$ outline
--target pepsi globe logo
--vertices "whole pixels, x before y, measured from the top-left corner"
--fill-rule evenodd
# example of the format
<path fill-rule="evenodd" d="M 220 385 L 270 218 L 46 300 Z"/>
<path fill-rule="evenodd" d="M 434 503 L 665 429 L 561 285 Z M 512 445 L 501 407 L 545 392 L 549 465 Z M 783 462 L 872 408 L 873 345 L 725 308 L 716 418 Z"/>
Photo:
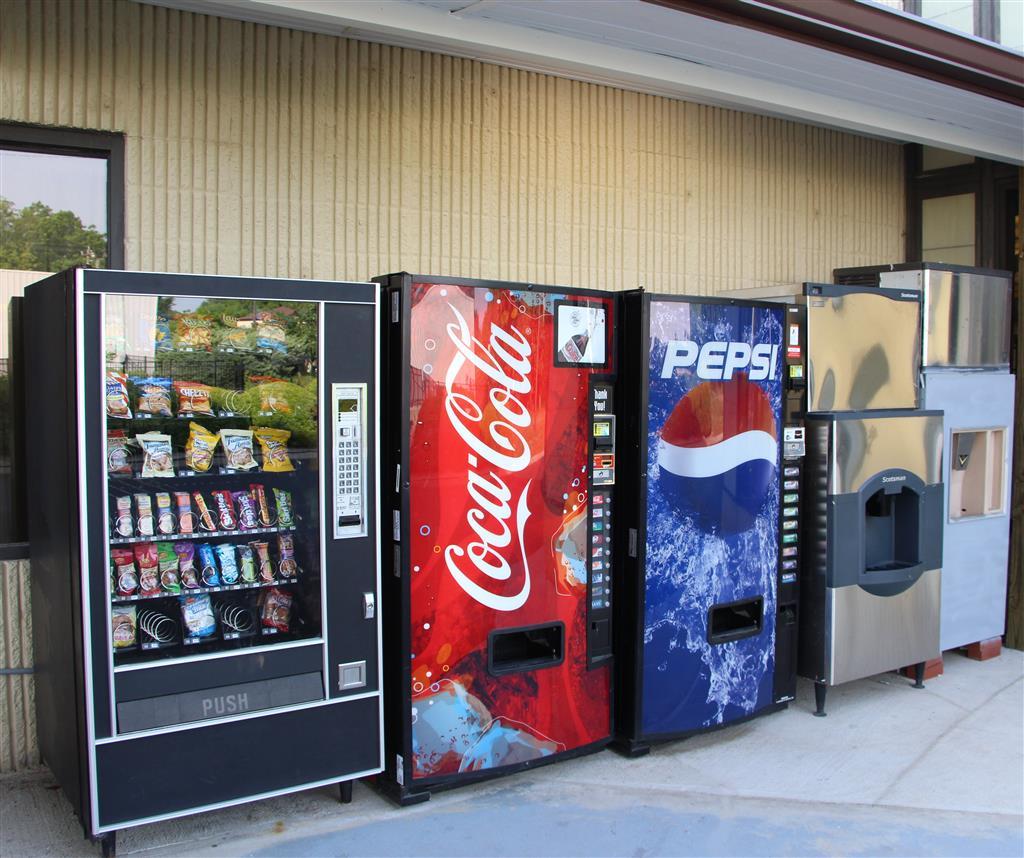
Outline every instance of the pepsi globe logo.
<path fill-rule="evenodd" d="M 736 534 L 752 527 L 774 481 L 778 458 L 778 438 L 774 413 L 766 393 L 743 373 L 736 373 L 729 381 L 706 381 L 691 389 L 675 405 L 662 428 L 658 454 L 661 490 L 672 507 L 682 514 L 693 516 L 699 527 L 707 532 L 722 535 Z"/>

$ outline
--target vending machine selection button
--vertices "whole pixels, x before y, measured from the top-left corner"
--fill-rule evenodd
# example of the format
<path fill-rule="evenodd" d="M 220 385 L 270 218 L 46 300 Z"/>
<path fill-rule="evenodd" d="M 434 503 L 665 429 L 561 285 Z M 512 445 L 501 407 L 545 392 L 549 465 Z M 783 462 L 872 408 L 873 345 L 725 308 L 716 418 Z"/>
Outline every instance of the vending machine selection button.
<path fill-rule="evenodd" d="M 792 544 L 797 543 L 799 537 L 797 533 L 785 533 L 782 537 L 783 544 Z"/>
<path fill-rule="evenodd" d="M 785 467 L 783 473 L 785 477 L 794 477 L 799 476 L 800 471 L 798 467 Z"/>
<path fill-rule="evenodd" d="M 798 526 L 797 520 L 793 519 L 783 521 L 782 526 L 782 530 L 796 530 Z"/>
<path fill-rule="evenodd" d="M 797 568 L 797 560 L 784 560 L 782 564 L 784 570 L 792 570 Z"/>
<path fill-rule="evenodd" d="M 796 546 L 790 546 L 782 549 L 782 557 L 795 557 L 797 554 L 797 550 L 798 550 Z"/>
<path fill-rule="evenodd" d="M 783 507 L 783 517 L 796 517 L 798 513 L 798 507 L 792 506 L 788 507 Z"/>
<path fill-rule="evenodd" d="M 798 502 L 798 497 L 799 497 L 797 493 L 788 493 L 783 495 L 783 504 L 794 504 Z"/>
<path fill-rule="evenodd" d="M 793 490 L 799 490 L 799 480 L 786 480 L 783 485 L 784 490 L 788 491 Z"/>

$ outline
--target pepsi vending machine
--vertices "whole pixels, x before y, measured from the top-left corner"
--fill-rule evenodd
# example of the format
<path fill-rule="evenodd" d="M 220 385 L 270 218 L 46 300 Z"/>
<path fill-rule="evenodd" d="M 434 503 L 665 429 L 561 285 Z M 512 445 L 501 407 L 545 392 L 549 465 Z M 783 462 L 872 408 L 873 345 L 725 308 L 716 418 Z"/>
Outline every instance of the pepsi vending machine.
<path fill-rule="evenodd" d="M 613 594 L 609 587 L 615 483 L 614 348 L 615 298 L 607 293 L 521 284 L 397 274 L 383 277 L 384 343 L 387 367 L 384 502 L 392 528 L 384 536 L 385 575 L 386 749 L 382 789 L 402 805 L 428 799 L 432 790 L 522 769 L 604 746 L 611 736 L 611 617 Z"/>
<path fill-rule="evenodd" d="M 622 423 L 618 542 L 626 545 L 616 565 L 616 746 L 631 755 L 645 753 L 651 743 L 714 728 L 784 706 L 794 695 L 797 575 L 781 565 L 781 540 L 785 531 L 780 446 L 783 427 L 783 307 L 740 300 L 679 297 L 630 292 L 623 295 L 620 410 Z"/>

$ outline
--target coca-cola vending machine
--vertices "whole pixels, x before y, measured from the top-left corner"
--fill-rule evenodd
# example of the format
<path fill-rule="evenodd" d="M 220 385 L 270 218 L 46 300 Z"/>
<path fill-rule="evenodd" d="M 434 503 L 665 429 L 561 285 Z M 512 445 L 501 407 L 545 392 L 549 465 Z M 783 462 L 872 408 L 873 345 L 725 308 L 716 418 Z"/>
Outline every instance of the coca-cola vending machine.
<path fill-rule="evenodd" d="M 382 277 L 385 363 L 384 507 L 391 518 L 391 532 L 384 535 L 385 579 L 386 769 L 380 780 L 385 791 L 402 805 L 428 799 L 431 790 L 518 770 L 604 747 L 610 738 L 611 630 L 612 594 L 609 583 L 615 474 L 613 295 L 596 291 L 403 274 Z"/>

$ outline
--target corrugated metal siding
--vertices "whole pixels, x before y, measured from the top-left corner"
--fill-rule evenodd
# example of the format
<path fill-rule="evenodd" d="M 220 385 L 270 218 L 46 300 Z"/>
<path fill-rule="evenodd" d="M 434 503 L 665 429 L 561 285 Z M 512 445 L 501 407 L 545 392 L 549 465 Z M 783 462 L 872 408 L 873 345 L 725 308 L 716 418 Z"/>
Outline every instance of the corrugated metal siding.
<path fill-rule="evenodd" d="M 116 0 L 6 0 L 0 46 L 0 116 L 25 121 L 126 132 L 127 267 L 148 269 L 355 279 L 397 269 L 619 288 L 640 285 L 659 290 L 707 293 L 784 281 L 828 278 L 832 267 L 902 258 L 904 221 L 901 154 L 898 146 L 786 121 L 706 107 L 444 56 L 210 17 Z"/>
<path fill-rule="evenodd" d="M 614 289 L 643 285 L 650 290 L 711 294 L 734 288 L 830 278 L 831 268 L 903 258 L 903 160 L 899 146 L 799 124 L 587 84 L 462 59 L 204 16 L 119 0 L 4 0 L 0 44 L 0 119 L 117 131 L 126 133 L 126 264 L 130 269 L 356 279 L 399 269 Z M 4 679 L 21 717 L 3 718 L 18 748 L 32 735 L 29 681 Z M 27 652 L 23 631 L 16 646 Z M 35 759 L 29 748 L 18 759 Z"/>
<path fill-rule="evenodd" d="M 40 761 L 35 732 L 35 706 L 32 679 L 30 675 L 0 676 L 0 772 L 18 771 L 38 766 Z M 32 667 L 31 616 L 29 597 L 29 565 L 27 561 L 0 561 L 0 668 L 27 668 Z"/>

